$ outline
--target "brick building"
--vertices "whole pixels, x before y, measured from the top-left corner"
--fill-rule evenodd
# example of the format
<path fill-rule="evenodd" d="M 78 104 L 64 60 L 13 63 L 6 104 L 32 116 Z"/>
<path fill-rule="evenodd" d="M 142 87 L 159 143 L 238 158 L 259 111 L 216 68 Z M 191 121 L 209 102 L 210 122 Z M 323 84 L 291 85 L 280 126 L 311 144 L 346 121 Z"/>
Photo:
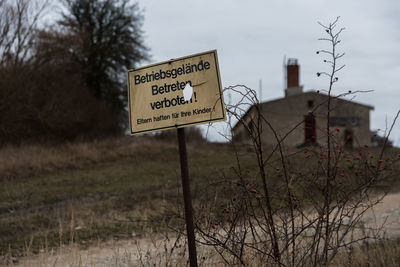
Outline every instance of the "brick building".
<path fill-rule="evenodd" d="M 289 59 L 286 66 L 287 76 L 287 87 L 285 90 L 285 97 L 262 103 L 258 107 L 253 106 L 249 109 L 238 123 L 232 129 L 233 140 L 239 142 L 250 142 L 250 132 L 256 130 L 257 126 L 257 110 L 259 110 L 274 129 L 280 138 L 290 132 L 284 140 L 285 146 L 298 146 L 314 144 L 322 145 L 326 144 L 327 128 L 327 110 L 328 96 L 322 92 L 312 91 L 303 92 L 303 88 L 299 83 L 299 74 L 300 68 L 296 59 Z M 329 123 L 333 131 L 335 142 L 350 147 L 354 147 L 366 145 L 370 145 L 371 141 L 370 132 L 370 112 L 374 108 L 371 106 L 335 97 L 331 97 L 331 109 Z M 275 146 L 277 142 L 273 132 L 264 121 L 261 126 L 262 130 L 261 137 L 264 145 Z"/>

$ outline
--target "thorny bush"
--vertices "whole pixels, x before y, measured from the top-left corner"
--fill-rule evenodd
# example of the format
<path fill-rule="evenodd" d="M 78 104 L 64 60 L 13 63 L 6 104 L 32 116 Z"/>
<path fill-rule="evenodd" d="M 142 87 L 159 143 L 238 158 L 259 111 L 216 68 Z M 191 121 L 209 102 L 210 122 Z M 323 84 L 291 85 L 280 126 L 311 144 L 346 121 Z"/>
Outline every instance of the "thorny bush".
<path fill-rule="evenodd" d="M 400 155 L 385 155 L 385 144 L 379 149 L 360 144 L 360 149 L 349 149 L 334 135 L 341 130 L 329 126 L 332 99 L 342 98 L 355 92 L 332 96 L 333 85 L 339 81 L 337 73 L 345 67 L 337 63 L 345 54 L 337 52 L 342 30 L 337 28 L 338 19 L 327 25 L 321 24 L 326 36 L 321 41 L 329 42 L 330 50 L 318 50 L 317 55 L 328 56 L 324 61 L 330 68 L 330 72 L 318 72 L 317 76 L 321 78 L 325 76 L 329 79 L 326 102 L 315 107 L 311 112 L 324 108 L 327 123 L 323 129 L 323 134 L 315 145 L 298 148 L 291 148 L 284 145 L 284 140 L 305 123 L 301 121 L 285 134 L 278 132 L 263 113 L 255 91 L 243 85 L 232 86 L 225 89 L 225 93 L 234 94 L 241 100 L 233 105 L 227 103 L 228 128 L 232 130 L 232 122 L 242 123 L 250 136 L 247 144 L 231 142 L 236 156 L 236 165 L 228 171 L 222 171 L 205 187 L 201 190 L 201 204 L 195 204 L 197 238 L 196 243 L 212 247 L 228 265 L 237 264 L 249 266 L 256 265 L 300 266 L 307 265 L 315 266 L 330 264 L 335 256 L 365 242 L 383 239 L 382 224 L 372 228 L 363 224 L 363 215 L 384 198 L 385 193 L 376 189 L 379 184 L 392 175 L 394 166 L 399 160 Z M 266 148 L 261 137 L 264 131 L 271 131 L 277 144 L 271 149 Z M 243 162 L 243 157 L 248 151 L 252 151 L 254 163 Z M 251 107 L 255 110 L 251 122 L 242 118 Z M 386 143 L 399 113 L 386 132 L 385 141 Z M 243 149 L 247 146 L 252 149 Z"/>

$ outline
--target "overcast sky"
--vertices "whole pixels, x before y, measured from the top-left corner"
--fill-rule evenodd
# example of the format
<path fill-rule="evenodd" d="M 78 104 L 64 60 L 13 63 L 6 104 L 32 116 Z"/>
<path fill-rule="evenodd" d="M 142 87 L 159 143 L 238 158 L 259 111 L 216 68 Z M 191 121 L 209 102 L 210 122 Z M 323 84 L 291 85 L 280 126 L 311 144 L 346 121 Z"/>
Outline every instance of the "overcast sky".
<path fill-rule="evenodd" d="M 315 54 L 318 49 L 327 48 L 326 44 L 316 39 L 324 36 L 325 32 L 317 22 L 327 24 L 340 15 L 339 26 L 346 28 L 342 35 L 342 42 L 338 48 L 346 54 L 342 61 L 347 66 L 339 75 L 339 81 L 334 90 L 334 95 L 351 90 L 374 90 L 370 93 L 357 95 L 355 101 L 374 106 L 371 116 L 371 129 L 385 129 L 387 120 L 389 124 L 400 107 L 400 0 L 337 0 L 333 1 L 315 0 L 298 1 L 290 0 L 260 0 L 254 1 L 204 0 L 200 1 L 182 0 L 139 0 L 139 5 L 144 11 L 145 20 L 143 28 L 146 36 L 145 42 L 151 49 L 153 63 L 217 48 L 222 82 L 224 87 L 237 84 L 244 84 L 258 91 L 260 78 L 263 86 L 262 101 L 283 97 L 283 56 L 297 58 L 301 66 L 301 76 L 300 81 L 306 91 L 313 89 L 326 89 L 327 79 L 315 77 L 318 71 L 328 70 L 328 66 L 322 62 L 323 56 Z M 395 128 L 392 139 L 400 146 L 400 122 Z M 213 132 L 209 137 L 214 140 L 222 140 Z"/>

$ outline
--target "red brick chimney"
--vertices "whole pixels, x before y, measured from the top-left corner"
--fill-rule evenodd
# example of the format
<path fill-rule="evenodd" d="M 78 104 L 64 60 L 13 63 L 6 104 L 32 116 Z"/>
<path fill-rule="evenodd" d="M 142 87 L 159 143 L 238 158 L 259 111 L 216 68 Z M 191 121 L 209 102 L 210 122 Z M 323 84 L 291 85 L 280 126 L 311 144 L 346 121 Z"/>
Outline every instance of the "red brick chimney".
<path fill-rule="evenodd" d="M 288 59 L 287 68 L 287 88 L 294 87 L 298 87 L 299 85 L 299 67 L 297 59 L 290 58 Z"/>
<path fill-rule="evenodd" d="M 285 96 L 300 94 L 303 92 L 299 82 L 299 73 L 300 67 L 298 64 L 298 60 L 294 58 L 289 58 L 286 65 L 286 80 L 287 86 L 285 90 Z"/>

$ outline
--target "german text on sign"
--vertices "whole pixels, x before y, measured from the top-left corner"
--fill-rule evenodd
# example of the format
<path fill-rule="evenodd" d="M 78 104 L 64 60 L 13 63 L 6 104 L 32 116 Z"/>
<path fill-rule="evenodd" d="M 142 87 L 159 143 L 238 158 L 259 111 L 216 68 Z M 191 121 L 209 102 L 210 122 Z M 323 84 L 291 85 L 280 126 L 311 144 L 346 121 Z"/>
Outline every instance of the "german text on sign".
<path fill-rule="evenodd" d="M 217 54 L 216 50 L 210 51 L 172 60 L 154 64 L 136 69 L 128 71 L 129 109 L 131 134 L 135 134 L 205 123 L 225 120 L 226 117 L 219 71 Z"/>

